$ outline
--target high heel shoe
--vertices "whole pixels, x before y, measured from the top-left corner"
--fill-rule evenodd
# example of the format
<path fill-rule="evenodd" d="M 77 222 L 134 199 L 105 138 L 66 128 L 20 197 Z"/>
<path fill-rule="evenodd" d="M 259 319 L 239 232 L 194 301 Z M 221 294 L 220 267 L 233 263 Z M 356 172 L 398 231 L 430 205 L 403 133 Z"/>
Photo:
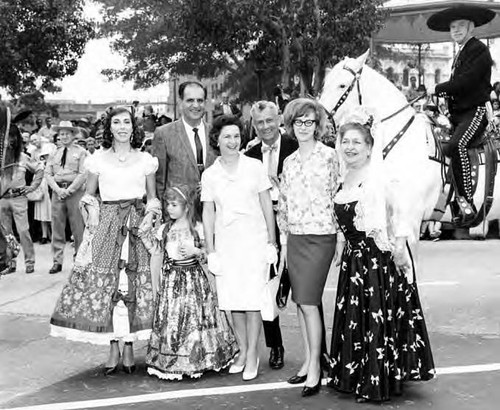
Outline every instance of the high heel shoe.
<path fill-rule="evenodd" d="M 128 366 L 122 365 L 123 371 L 128 374 L 131 374 L 135 372 L 136 368 L 135 364 L 131 366 Z"/>
<path fill-rule="evenodd" d="M 246 367 L 245 370 L 243 372 L 242 379 L 245 381 L 249 381 L 254 379 L 257 377 L 259 368 L 259 358 L 257 358 L 257 362 L 255 370 L 251 372 L 246 370 Z"/>
<path fill-rule="evenodd" d="M 307 397 L 315 395 L 320 391 L 322 379 L 320 375 L 320 378 L 317 384 L 314 386 L 313 387 L 305 386 L 304 387 L 301 394 L 302 394 L 302 397 Z"/>
<path fill-rule="evenodd" d="M 124 372 L 128 374 L 133 374 L 136 369 L 135 363 L 129 366 L 128 366 L 122 363 L 122 367 Z M 133 362 L 134 361 L 133 354 L 133 343 L 131 342 L 125 342 L 124 347 L 124 352 L 123 356 L 125 359 L 125 349 L 127 348 L 131 350 L 131 354 L 130 354 L 129 358 L 132 357 L 131 361 Z"/>
<path fill-rule="evenodd" d="M 116 373 L 118 369 L 118 364 L 113 367 L 105 367 L 103 372 L 105 376 L 107 376 Z"/>
<path fill-rule="evenodd" d="M 117 372 L 121 357 L 120 353 L 118 353 L 118 360 L 115 366 L 111 367 L 105 367 L 103 371 L 104 375 L 107 376 L 113 374 Z M 110 343 L 110 347 L 116 344 L 118 344 L 118 341 L 112 340 Z M 111 350 L 110 352 L 110 358 L 112 355 Z"/>
<path fill-rule="evenodd" d="M 307 378 L 307 374 L 300 376 L 297 374 L 288 379 L 287 382 L 287 383 L 292 384 L 300 384 L 305 382 Z"/>
<path fill-rule="evenodd" d="M 233 374 L 235 374 L 243 372 L 245 365 L 240 365 L 232 364 L 229 369 L 228 373 Z"/>

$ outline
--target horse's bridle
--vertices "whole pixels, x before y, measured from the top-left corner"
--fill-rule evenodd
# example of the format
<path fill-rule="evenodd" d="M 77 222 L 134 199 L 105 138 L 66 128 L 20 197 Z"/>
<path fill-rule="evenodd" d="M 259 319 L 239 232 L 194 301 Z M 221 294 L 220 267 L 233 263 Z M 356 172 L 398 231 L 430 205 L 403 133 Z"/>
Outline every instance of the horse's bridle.
<path fill-rule="evenodd" d="M 344 64 L 343 69 L 344 69 L 353 75 L 353 79 L 351 83 L 348 87 L 344 92 L 334 107 L 330 112 L 328 112 L 330 118 L 332 118 L 340 107 L 345 101 L 353 89 L 356 84 L 357 88 L 358 98 L 359 105 L 362 105 L 362 96 L 360 88 L 360 79 L 363 68 L 363 64 L 357 72 L 352 69 Z"/>

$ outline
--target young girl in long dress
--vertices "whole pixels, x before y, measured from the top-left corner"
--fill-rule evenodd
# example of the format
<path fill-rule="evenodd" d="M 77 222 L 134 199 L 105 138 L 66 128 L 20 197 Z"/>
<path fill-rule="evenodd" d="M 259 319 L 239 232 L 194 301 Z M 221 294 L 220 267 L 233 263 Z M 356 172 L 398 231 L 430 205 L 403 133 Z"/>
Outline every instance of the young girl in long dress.
<path fill-rule="evenodd" d="M 224 313 L 219 310 L 215 288 L 212 288 L 206 274 L 201 265 L 201 261 L 205 256 L 203 248 L 204 237 L 201 223 L 196 221 L 194 195 L 187 186 L 170 187 L 166 192 L 166 208 L 170 219 L 168 223 L 161 225 L 152 238 L 145 238 L 146 247 L 153 253 L 158 246 L 164 247 L 164 255 L 159 290 L 156 300 L 153 327 L 146 358 L 149 374 L 168 380 L 180 380 L 184 376 L 195 378 L 210 370 L 217 371 L 228 366 L 238 350 L 235 338 Z"/>

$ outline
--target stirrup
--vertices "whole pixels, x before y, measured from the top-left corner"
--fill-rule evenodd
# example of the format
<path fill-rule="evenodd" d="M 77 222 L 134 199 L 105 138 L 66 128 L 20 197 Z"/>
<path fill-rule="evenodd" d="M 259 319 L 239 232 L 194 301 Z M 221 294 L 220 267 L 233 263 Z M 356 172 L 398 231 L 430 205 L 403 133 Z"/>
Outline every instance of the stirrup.
<path fill-rule="evenodd" d="M 465 197 L 461 196 L 457 196 L 450 204 L 452 215 L 452 220 L 453 224 L 457 226 L 466 228 L 475 218 L 477 214 L 477 211 L 473 203 L 468 201 Z"/>

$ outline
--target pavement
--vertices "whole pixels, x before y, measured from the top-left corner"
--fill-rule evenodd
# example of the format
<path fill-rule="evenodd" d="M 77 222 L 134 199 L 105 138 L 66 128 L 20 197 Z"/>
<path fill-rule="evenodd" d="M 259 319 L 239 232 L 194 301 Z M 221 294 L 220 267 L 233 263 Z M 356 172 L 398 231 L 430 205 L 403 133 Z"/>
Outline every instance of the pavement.
<path fill-rule="evenodd" d="M 373 404 L 356 404 L 351 395 L 341 395 L 324 386 L 319 395 L 305 399 L 300 397 L 300 387 L 288 385 L 285 381 L 300 367 L 302 346 L 293 302 L 280 315 L 285 348 L 285 368 L 272 371 L 267 365 L 268 351 L 262 342 L 259 378 L 244 383 L 239 375 L 230 375 L 226 372 L 205 374 L 201 379 L 166 382 L 147 376 L 143 366 L 147 343 L 136 345 L 137 370 L 132 376 L 120 372 L 109 377 L 102 376 L 102 366 L 107 356 L 107 348 L 49 337 L 49 318 L 61 289 L 69 274 L 72 250 L 68 246 L 62 274 L 48 275 L 51 264 L 50 245 L 36 244 L 37 262 L 34 275 L 25 274 L 23 262 L 18 260 L 18 272 L 0 278 L 0 408 L 9 409 L 19 408 L 44 410 L 101 408 L 116 409 L 357 409 L 373 408 Z M 419 289 L 438 373 L 437 379 L 424 383 L 408 383 L 403 395 L 379 406 L 384 408 L 439 409 L 497 409 L 500 398 L 500 293 L 500 240 L 456 241 L 421 242 L 419 278 Z M 324 297 L 327 331 L 330 337 L 337 275 L 333 269 L 327 281 Z"/>

